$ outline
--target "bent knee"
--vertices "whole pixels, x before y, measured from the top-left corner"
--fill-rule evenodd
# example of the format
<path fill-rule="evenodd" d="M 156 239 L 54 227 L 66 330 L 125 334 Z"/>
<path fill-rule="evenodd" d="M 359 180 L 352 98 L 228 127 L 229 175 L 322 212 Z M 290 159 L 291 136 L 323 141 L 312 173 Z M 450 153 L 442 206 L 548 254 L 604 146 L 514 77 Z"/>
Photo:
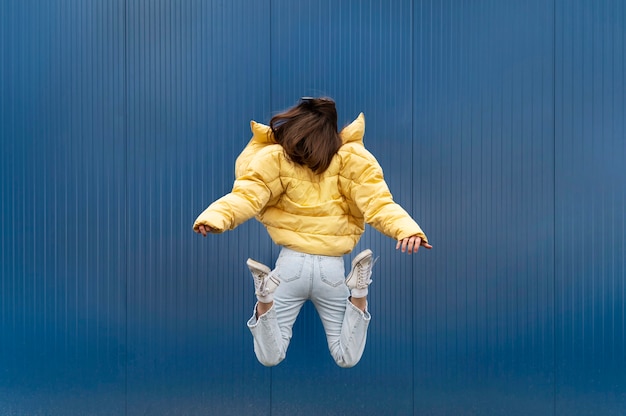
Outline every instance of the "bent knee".
<path fill-rule="evenodd" d="M 335 361 L 338 366 L 345 369 L 354 367 L 355 366 L 359 363 L 360 359 L 360 357 L 357 359 L 348 360 L 344 359 L 336 359 Z"/>
<path fill-rule="evenodd" d="M 257 359 L 263 366 L 268 367 L 272 367 L 276 366 L 282 362 L 284 360 L 285 356 L 266 357 L 261 357 L 257 355 Z"/>

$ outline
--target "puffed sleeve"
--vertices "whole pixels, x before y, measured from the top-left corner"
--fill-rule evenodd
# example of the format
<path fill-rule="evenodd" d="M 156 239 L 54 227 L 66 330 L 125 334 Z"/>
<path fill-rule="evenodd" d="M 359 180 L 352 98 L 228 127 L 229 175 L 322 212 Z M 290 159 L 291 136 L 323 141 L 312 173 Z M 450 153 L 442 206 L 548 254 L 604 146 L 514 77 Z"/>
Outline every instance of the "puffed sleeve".
<path fill-rule="evenodd" d="M 231 192 L 225 195 L 211 204 L 198 216 L 194 223 L 193 227 L 196 232 L 201 224 L 207 226 L 218 232 L 231 230 L 260 213 L 269 201 L 281 194 L 283 190 L 280 178 L 280 165 L 282 151 L 276 145 L 263 148 L 246 166 L 237 168 L 238 176 L 235 181 Z"/>
<path fill-rule="evenodd" d="M 346 192 L 350 201 L 354 203 L 363 216 L 365 222 L 384 234 L 396 240 L 400 240 L 412 236 L 417 235 L 427 242 L 427 238 L 421 228 L 399 204 L 395 203 L 384 179 L 383 171 L 375 157 L 359 144 L 345 145 L 342 154 L 342 177 L 346 179 Z"/>

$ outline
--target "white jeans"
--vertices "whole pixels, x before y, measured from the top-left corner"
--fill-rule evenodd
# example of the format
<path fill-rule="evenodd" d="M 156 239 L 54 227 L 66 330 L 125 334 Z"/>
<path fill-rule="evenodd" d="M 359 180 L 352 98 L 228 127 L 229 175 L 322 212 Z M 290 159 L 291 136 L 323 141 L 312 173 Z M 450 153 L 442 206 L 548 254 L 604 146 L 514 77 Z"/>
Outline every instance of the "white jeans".
<path fill-rule="evenodd" d="M 247 324 L 251 331 L 254 339 L 254 348 L 258 361 L 266 366 L 275 366 L 284 359 L 292 336 L 292 327 L 304 303 L 308 300 L 312 301 L 322 321 L 326 333 L 329 350 L 337 365 L 346 368 L 352 367 L 358 363 L 364 351 L 368 326 L 371 317 L 368 312 L 362 312 L 348 300 L 349 290 L 345 284 L 345 273 L 343 257 L 333 257 L 301 253 L 282 247 L 274 272 L 281 282 L 274 294 L 274 306 L 266 313 L 257 318 L 255 312 Z"/>

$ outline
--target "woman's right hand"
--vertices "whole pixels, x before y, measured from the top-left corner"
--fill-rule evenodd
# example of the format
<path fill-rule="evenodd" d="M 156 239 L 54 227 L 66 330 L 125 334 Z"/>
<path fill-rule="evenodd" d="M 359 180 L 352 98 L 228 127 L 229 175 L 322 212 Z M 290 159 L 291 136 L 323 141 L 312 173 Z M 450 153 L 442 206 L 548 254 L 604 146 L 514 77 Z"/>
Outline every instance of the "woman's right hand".
<path fill-rule="evenodd" d="M 205 238 L 209 232 L 210 233 L 214 231 L 211 227 L 204 225 L 199 225 L 196 231 L 197 233 L 202 234 Z"/>

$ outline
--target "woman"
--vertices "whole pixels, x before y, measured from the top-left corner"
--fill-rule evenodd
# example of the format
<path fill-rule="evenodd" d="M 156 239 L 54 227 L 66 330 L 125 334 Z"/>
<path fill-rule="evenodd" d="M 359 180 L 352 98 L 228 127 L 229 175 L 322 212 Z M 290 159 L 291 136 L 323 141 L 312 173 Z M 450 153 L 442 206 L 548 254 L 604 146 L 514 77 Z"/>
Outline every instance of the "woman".
<path fill-rule="evenodd" d="M 194 230 L 204 236 L 232 229 L 254 216 L 265 225 L 272 240 L 282 248 L 274 270 L 251 259 L 247 263 L 254 279 L 258 302 L 248 324 L 253 336 L 255 353 L 259 361 L 266 366 L 276 365 L 284 359 L 292 334 L 292 327 L 304 302 L 312 301 L 323 323 L 331 355 L 339 366 L 347 368 L 356 365 L 361 357 L 365 346 L 367 330 L 371 317 L 367 310 L 367 296 L 374 262 L 371 250 L 360 252 L 352 262 L 352 268 L 346 279 L 342 255 L 352 252 L 364 230 L 365 223 L 397 241 L 396 248 L 409 254 L 417 252 L 420 247 L 432 248 L 422 230 L 403 208 L 394 202 L 383 177 L 383 172 L 375 158 L 363 146 L 364 118 L 363 114 L 338 133 L 335 102 L 331 99 L 304 97 L 296 106 L 273 117 L 269 126 L 251 122 L 253 137 L 236 161 L 236 180 L 231 192 L 210 205 L 195 221 Z"/>

